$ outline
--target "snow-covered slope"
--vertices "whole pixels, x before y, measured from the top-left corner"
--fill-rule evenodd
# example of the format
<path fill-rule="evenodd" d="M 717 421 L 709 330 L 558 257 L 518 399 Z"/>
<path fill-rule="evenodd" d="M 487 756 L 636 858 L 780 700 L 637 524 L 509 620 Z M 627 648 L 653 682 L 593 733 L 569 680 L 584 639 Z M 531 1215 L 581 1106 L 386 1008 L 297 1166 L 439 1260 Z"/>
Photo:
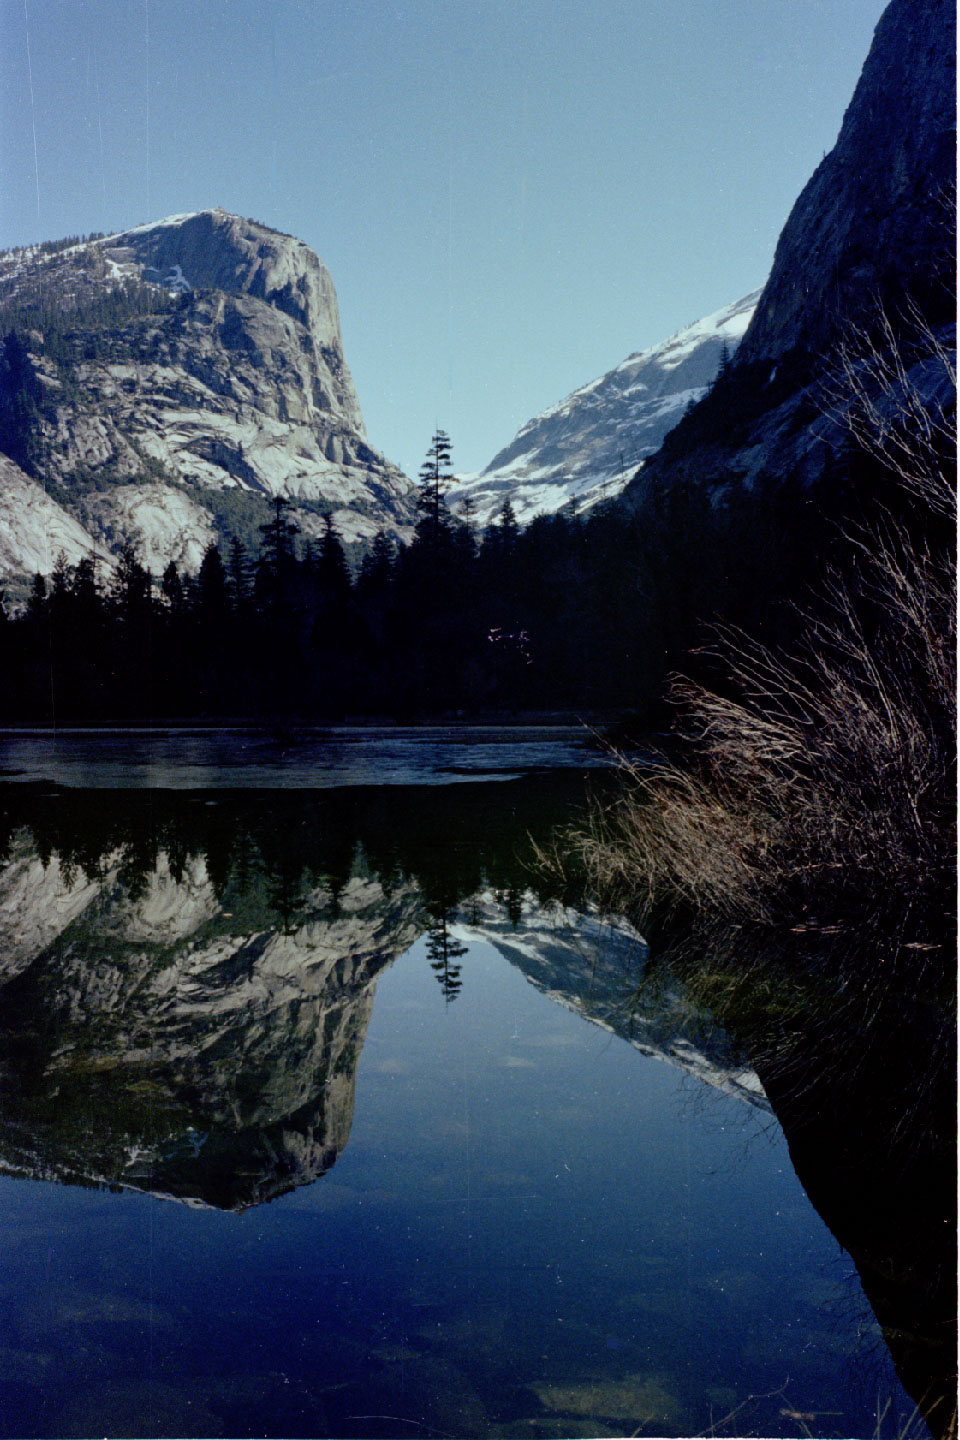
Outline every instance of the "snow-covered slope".
<path fill-rule="evenodd" d="M 36 246 L 0 254 L 0 332 L 17 332 L 0 349 L 0 450 L 46 487 L 85 532 L 111 550 L 132 539 L 155 572 L 171 560 L 194 571 L 213 537 L 254 536 L 272 496 L 288 497 L 305 534 L 319 533 L 328 510 L 347 544 L 371 539 L 381 527 L 402 538 L 413 532 L 415 487 L 369 443 L 342 345 L 336 297 L 330 275 L 312 250 L 300 241 L 221 210 L 176 216 L 115 235 L 64 246 Z M 0 574 L 50 570 L 59 545 L 21 535 L 0 518 Z"/>
<path fill-rule="evenodd" d="M 760 295 L 759 290 L 681 330 L 662 343 L 632 355 L 603 376 L 583 386 L 524 425 L 515 438 L 478 474 L 464 478 L 450 497 L 451 508 L 463 514 L 465 501 L 471 518 L 480 526 L 491 522 L 508 499 L 521 523 L 571 504 L 577 513 L 619 493 L 645 458 L 654 452 L 687 407 L 702 397 L 717 374 L 725 351 L 731 356 L 747 328 Z"/>

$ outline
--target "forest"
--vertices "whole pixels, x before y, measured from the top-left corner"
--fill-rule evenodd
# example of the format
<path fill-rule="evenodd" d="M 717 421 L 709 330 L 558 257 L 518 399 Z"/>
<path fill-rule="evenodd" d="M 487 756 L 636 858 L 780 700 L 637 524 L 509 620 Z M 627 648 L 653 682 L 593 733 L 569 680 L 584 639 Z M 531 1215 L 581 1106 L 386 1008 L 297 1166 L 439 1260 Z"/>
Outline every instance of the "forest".
<path fill-rule="evenodd" d="M 659 722 L 663 681 L 718 613 L 739 620 L 773 641 L 786 638 L 794 621 L 787 603 L 823 551 L 824 515 L 799 488 L 785 485 L 763 498 L 739 496 L 717 511 L 704 493 L 675 491 L 638 515 L 610 506 L 581 519 L 561 513 L 518 526 L 509 504 L 482 534 L 451 515 L 440 488 L 422 480 L 422 514 L 411 544 L 398 545 L 380 533 L 354 571 L 329 515 L 321 538 L 308 541 L 300 534 L 285 500 L 277 498 L 255 549 L 236 536 L 222 550 L 211 544 L 195 577 L 169 564 L 161 577 L 151 575 L 128 544 L 110 574 L 91 556 L 72 567 L 60 556 L 49 579 L 36 575 L 27 606 L 0 619 L 0 719 L 36 723 L 251 719 L 331 722 L 365 718 L 419 720 L 555 711 L 637 713 L 646 723 Z"/>

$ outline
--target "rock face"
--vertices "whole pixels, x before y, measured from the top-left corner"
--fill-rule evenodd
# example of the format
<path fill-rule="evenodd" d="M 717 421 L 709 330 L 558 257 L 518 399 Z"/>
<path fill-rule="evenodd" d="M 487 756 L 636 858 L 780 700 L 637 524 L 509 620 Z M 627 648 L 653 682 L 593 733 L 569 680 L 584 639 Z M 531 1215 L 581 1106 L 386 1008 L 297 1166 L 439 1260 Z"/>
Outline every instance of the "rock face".
<path fill-rule="evenodd" d="M 881 308 L 898 328 L 911 307 L 918 309 L 940 345 L 955 344 L 954 180 L 956 148 L 955 84 L 956 15 L 950 0 L 893 0 L 882 17 L 834 149 L 824 159 L 797 200 L 779 240 L 772 271 L 725 381 L 680 422 L 658 455 L 636 475 L 623 495 L 627 504 L 642 505 L 657 487 L 704 483 L 720 487 L 738 478 L 748 489 L 768 476 L 792 475 L 809 485 L 824 476 L 848 434 L 831 414 L 839 347 L 857 329 L 875 328 Z M 943 367 L 927 366 L 935 405 Z M 919 360 L 918 343 L 913 336 L 911 360 Z"/>
<path fill-rule="evenodd" d="M 490 523 L 508 499 L 521 523 L 569 505 L 577 514 L 620 493 L 639 463 L 655 452 L 687 407 L 704 397 L 725 358 L 733 354 L 750 321 L 759 296 L 758 291 L 681 330 L 662 343 L 631 356 L 603 376 L 583 386 L 524 425 L 512 442 L 499 452 L 482 472 L 461 482 L 450 495 L 451 508 L 468 514 L 480 526 Z"/>
<path fill-rule="evenodd" d="M 109 553 L 78 520 L 48 495 L 40 484 L 25 473 L 6 456 L 0 454 L 0 577 L 50 572 L 61 551 L 72 567 L 91 553 L 110 566 Z"/>
<path fill-rule="evenodd" d="M 405 537 L 413 519 L 413 485 L 369 444 L 342 345 L 335 291 L 327 270 L 305 243 L 217 209 L 170 219 L 88 242 L 7 252 L 0 260 L 0 328 L 16 328 L 16 346 L 8 341 L 0 374 L 0 446 L 96 539 L 113 549 L 133 539 L 154 571 L 171 559 L 194 571 L 211 539 L 235 534 L 254 539 L 270 498 L 278 495 L 294 501 L 294 515 L 306 535 L 318 533 L 328 510 L 347 544 L 371 539 L 380 527 Z"/>
<path fill-rule="evenodd" d="M 741 351 L 744 363 L 776 359 L 795 349 L 823 356 L 850 322 L 869 323 L 876 298 L 895 304 L 902 296 L 931 301 L 950 316 L 946 289 L 955 262 L 950 234 L 956 147 L 955 102 L 956 8 L 945 0 L 892 0 L 881 19 L 835 146 L 814 173 L 795 204 L 779 240 L 771 273 Z"/>

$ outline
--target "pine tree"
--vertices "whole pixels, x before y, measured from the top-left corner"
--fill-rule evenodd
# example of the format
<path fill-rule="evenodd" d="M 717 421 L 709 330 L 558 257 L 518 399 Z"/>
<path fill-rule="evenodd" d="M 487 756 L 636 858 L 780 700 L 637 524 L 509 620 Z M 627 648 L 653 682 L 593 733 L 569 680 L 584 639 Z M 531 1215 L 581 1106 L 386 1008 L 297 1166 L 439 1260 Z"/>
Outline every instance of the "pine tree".
<path fill-rule="evenodd" d="M 27 618 L 36 625 L 45 619 L 47 608 L 47 584 L 43 573 L 38 572 L 33 575 L 31 592 L 27 607 Z"/>
<path fill-rule="evenodd" d="M 451 935 L 449 929 L 450 912 L 444 909 L 436 917 L 429 931 L 426 946 L 428 959 L 440 985 L 446 1002 L 451 1003 L 456 997 L 462 987 L 461 966 L 458 962 L 468 953 L 468 947 Z"/>
<path fill-rule="evenodd" d="M 134 626 L 147 623 L 152 599 L 152 577 L 149 571 L 142 566 L 135 546 L 129 541 L 121 547 L 117 562 L 112 595 L 116 612 L 123 623 Z"/>
<path fill-rule="evenodd" d="M 181 616 L 184 606 L 185 598 L 183 582 L 180 576 L 176 562 L 172 559 L 168 564 L 163 573 L 161 581 L 161 592 L 168 605 L 170 614 L 177 617 Z"/>
<path fill-rule="evenodd" d="M 299 531 L 297 524 L 288 517 L 289 501 L 277 494 L 274 498 L 274 518 L 259 527 L 262 537 L 261 563 L 269 570 L 274 581 L 279 584 L 289 573 L 295 559 L 295 541 Z"/>
<path fill-rule="evenodd" d="M 289 501 L 278 495 L 274 497 L 274 519 L 258 527 L 263 538 L 255 582 L 255 596 L 260 612 L 277 620 L 290 606 L 293 575 L 296 567 L 296 537 L 300 534 L 299 527 L 288 517 Z"/>
<path fill-rule="evenodd" d="M 228 568 L 229 576 L 229 590 L 232 607 L 237 616 L 245 614 L 250 596 L 250 569 L 245 547 L 239 538 L 233 537 L 230 543 Z"/>
<path fill-rule="evenodd" d="M 332 516 L 329 512 L 324 515 L 325 530 L 316 553 L 315 570 L 319 606 L 333 611 L 344 608 L 350 599 L 351 589 L 350 574 L 339 535 L 334 524 Z"/>
<path fill-rule="evenodd" d="M 422 514 L 428 521 L 432 538 L 437 539 L 442 523 L 442 494 L 455 480 L 451 464 L 452 447 L 449 435 L 444 430 L 436 429 L 419 475 L 420 493 L 419 506 Z"/>
<path fill-rule="evenodd" d="M 197 577 L 196 588 L 197 610 L 203 624 L 222 627 L 229 610 L 226 573 L 219 550 L 215 542 L 211 542 L 205 551 Z"/>
<path fill-rule="evenodd" d="M 502 506 L 498 516 L 503 548 L 506 553 L 511 554 L 515 551 L 519 528 L 512 502 L 508 498 Z"/>
<path fill-rule="evenodd" d="M 382 529 L 376 534 L 371 548 L 362 561 L 358 578 L 357 589 L 358 599 L 365 600 L 373 595 L 380 596 L 386 594 L 393 578 L 395 559 L 395 550 L 394 543 Z"/>

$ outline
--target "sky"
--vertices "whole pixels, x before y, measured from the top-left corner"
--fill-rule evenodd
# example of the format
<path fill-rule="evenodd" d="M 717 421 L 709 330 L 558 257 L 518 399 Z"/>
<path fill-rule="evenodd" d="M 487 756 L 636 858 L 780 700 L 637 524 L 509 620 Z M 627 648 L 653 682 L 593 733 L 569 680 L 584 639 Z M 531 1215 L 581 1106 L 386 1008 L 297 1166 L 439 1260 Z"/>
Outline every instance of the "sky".
<path fill-rule="evenodd" d="M 301 238 L 314 248 L 331 273 L 339 300 L 344 345 L 372 445 L 415 476 L 437 425 L 450 432 L 456 471 L 480 470 L 528 419 L 626 358 L 763 284 L 784 222 L 804 183 L 835 140 L 885 0 L 0 0 L 0 248 L 91 231 L 115 231 L 167 215 L 220 206 Z"/>

